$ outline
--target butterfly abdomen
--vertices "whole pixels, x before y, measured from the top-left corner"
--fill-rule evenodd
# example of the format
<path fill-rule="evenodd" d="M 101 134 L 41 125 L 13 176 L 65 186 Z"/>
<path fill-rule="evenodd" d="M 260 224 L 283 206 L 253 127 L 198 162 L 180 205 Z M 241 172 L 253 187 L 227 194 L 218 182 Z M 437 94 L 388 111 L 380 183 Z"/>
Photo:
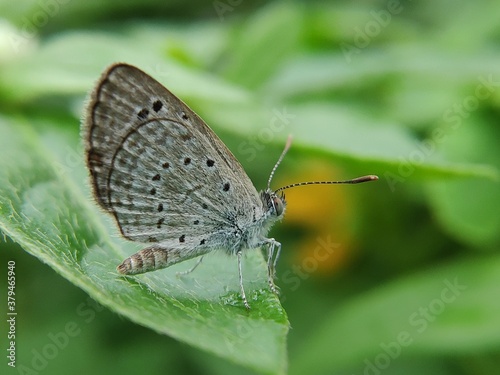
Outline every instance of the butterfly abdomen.
<path fill-rule="evenodd" d="M 153 246 L 144 249 L 134 254 L 125 260 L 117 267 L 117 271 L 122 274 L 129 275 L 144 273 L 155 270 L 167 267 L 172 263 L 169 259 L 169 251 L 163 248 L 157 246 Z"/>

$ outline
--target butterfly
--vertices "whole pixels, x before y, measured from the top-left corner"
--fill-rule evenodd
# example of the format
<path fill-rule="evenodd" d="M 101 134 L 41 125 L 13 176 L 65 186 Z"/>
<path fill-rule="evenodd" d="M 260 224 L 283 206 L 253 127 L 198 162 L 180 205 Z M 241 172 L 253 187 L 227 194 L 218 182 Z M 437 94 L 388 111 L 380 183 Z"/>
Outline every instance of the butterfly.
<path fill-rule="evenodd" d="M 371 175 L 345 181 L 305 182 L 285 186 L 274 191 L 270 187 L 272 177 L 291 144 L 291 137 L 271 172 L 266 189 L 258 192 L 239 162 L 221 140 L 196 113 L 160 83 L 141 70 L 128 64 L 118 63 L 107 68 L 98 81 L 89 99 L 83 123 L 86 163 L 89 170 L 93 193 L 100 206 L 114 216 L 121 234 L 128 240 L 149 244 L 122 262 L 116 269 L 120 274 L 133 275 L 158 270 L 195 257 L 200 258 L 191 271 L 199 265 L 204 255 L 218 249 L 237 257 L 240 291 L 244 306 L 250 308 L 243 286 L 242 265 L 242 254 L 249 249 L 263 248 L 267 250 L 268 285 L 275 294 L 279 292 L 274 282 L 276 265 L 281 251 L 281 243 L 267 236 L 272 225 L 283 218 L 287 204 L 283 191 L 292 187 L 314 184 L 358 183 L 375 180 L 377 176 Z"/>

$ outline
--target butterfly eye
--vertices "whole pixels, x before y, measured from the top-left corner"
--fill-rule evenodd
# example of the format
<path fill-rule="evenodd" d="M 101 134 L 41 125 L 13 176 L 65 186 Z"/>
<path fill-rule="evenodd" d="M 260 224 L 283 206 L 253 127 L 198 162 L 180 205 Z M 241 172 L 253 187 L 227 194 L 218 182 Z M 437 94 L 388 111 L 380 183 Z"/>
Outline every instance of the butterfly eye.
<path fill-rule="evenodd" d="M 284 209 L 284 205 L 283 201 L 279 197 L 275 196 L 273 197 L 272 198 L 273 205 L 275 212 L 276 216 L 281 216 L 283 213 Z"/>

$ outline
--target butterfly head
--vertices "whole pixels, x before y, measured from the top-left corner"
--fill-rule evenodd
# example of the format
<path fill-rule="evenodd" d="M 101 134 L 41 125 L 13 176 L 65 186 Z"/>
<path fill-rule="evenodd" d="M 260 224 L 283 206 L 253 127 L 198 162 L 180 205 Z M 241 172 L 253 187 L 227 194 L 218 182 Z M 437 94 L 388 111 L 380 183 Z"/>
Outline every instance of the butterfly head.
<path fill-rule="evenodd" d="M 273 191 L 269 189 L 261 192 L 261 197 L 265 212 L 267 213 L 270 218 L 274 218 L 275 220 L 280 219 L 283 217 L 286 208 L 286 204 L 285 195 L 282 193 L 277 194 Z"/>
<path fill-rule="evenodd" d="M 327 185 L 334 184 L 356 184 L 365 182 L 378 180 L 378 177 L 374 175 L 369 175 L 356 178 L 350 180 L 338 181 L 311 181 L 295 183 L 284 186 L 276 190 L 272 190 L 270 187 L 272 179 L 277 168 L 283 159 L 291 144 L 292 139 L 290 135 L 283 151 L 272 170 L 268 180 L 267 189 L 261 193 L 261 197 L 264 209 L 268 217 L 273 218 L 276 220 L 282 218 L 285 212 L 286 204 L 285 196 L 283 191 L 294 187 L 309 185 L 318 185 L 323 184 Z"/>

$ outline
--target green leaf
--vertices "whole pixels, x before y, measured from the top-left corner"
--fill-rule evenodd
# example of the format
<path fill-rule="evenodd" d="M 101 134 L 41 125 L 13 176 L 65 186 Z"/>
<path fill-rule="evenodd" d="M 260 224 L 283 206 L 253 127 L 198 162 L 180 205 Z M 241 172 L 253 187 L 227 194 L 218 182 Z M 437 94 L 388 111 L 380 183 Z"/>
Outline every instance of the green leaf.
<path fill-rule="evenodd" d="M 379 174 L 393 191 L 401 182 L 406 184 L 410 180 L 462 177 L 480 177 L 492 179 L 498 177 L 498 172 L 493 166 L 468 163 L 453 163 L 447 160 L 439 153 L 436 141 L 420 142 L 413 138 L 407 131 L 396 125 L 380 123 L 342 108 L 329 105 L 303 105 L 296 108 L 290 108 L 290 113 L 295 113 L 297 117 L 292 123 L 290 131 L 301 139 L 302 144 L 314 148 L 331 150 L 340 157 L 357 162 L 362 162 L 365 168 L 370 168 L 370 163 L 374 164 L 374 173 Z M 308 123 L 314 123 L 314 131 L 303 125 Z"/>
<path fill-rule="evenodd" d="M 422 272 L 394 282 L 358 297 L 343 305 L 323 314 L 326 318 L 324 322 L 301 347 L 301 352 L 290 356 L 295 359 L 290 363 L 294 374 L 302 374 L 312 367 L 319 373 L 334 369 L 357 369 L 356 373 L 364 373 L 358 368 L 376 362 L 378 357 L 387 357 L 390 363 L 395 362 L 401 357 L 410 358 L 414 356 L 461 355 L 472 354 L 480 350 L 484 351 L 493 350 L 500 345 L 500 300 L 495 297 L 500 280 L 500 256 L 479 259 L 468 259 L 435 269 Z M 383 359 L 379 362 L 385 365 L 387 360 Z"/>
<path fill-rule="evenodd" d="M 278 300 L 268 289 L 265 263 L 260 252 L 251 252 L 244 260 L 245 285 L 252 309 L 248 312 L 242 304 L 239 294 L 236 259 L 220 254 L 209 256 L 192 275 L 177 278 L 176 272 L 188 269 L 193 263 L 185 262 L 164 270 L 135 277 L 120 277 L 114 269 L 125 257 L 141 247 L 116 237 L 116 229 L 112 230 L 103 225 L 102 214 L 92 202 L 84 183 L 86 176 L 82 163 L 73 157 L 79 148 L 76 128 L 70 130 L 36 122 L 37 132 L 30 126 L 18 123 L 11 119 L 0 118 L 0 148 L 2 152 L 0 172 L 0 227 L 3 232 L 17 242 L 28 252 L 46 263 L 67 279 L 84 290 L 98 302 L 140 324 L 189 344 L 263 373 L 282 374 L 286 367 L 286 337 L 288 330 L 287 317 Z"/>
<path fill-rule="evenodd" d="M 297 49 L 301 30 L 302 20 L 300 9 L 292 3 L 274 3 L 264 8 L 248 21 L 246 25 L 239 31 L 239 35 L 234 41 L 234 45 L 230 47 L 231 52 L 229 60 L 225 68 L 224 75 L 230 80 L 238 83 L 245 87 L 255 88 L 261 86 L 272 74 L 276 72 L 291 54 Z"/>
<path fill-rule="evenodd" d="M 105 67 L 116 62 L 126 62 L 137 66 L 165 84 L 180 97 L 210 98 L 213 102 L 238 103 L 248 100 L 248 94 L 245 90 L 226 83 L 207 74 L 185 66 L 174 59 L 164 56 L 163 48 L 177 48 L 177 42 L 171 39 L 166 42 L 164 36 L 170 29 L 159 29 L 143 27 L 142 33 L 131 31 L 132 36 L 125 37 L 113 33 L 95 32 L 67 32 L 46 42 L 31 54 L 20 57 L 13 62 L 5 63 L 0 71 L 0 96 L 6 100 L 24 102 L 51 95 L 85 94 L 99 76 Z M 76 63 L 66 58 L 68 56 L 92 56 L 90 60 Z M 147 44 L 148 49 L 142 48 Z"/>
<path fill-rule="evenodd" d="M 478 180 L 465 180 L 449 182 L 442 181 L 430 183 L 427 190 L 431 206 L 437 218 L 444 228 L 457 239 L 475 245 L 482 250 L 486 247 L 496 248 L 500 241 L 500 217 L 498 208 L 500 207 L 500 185 L 498 181 Z M 476 117 L 468 121 L 463 120 L 450 136 L 447 142 L 440 144 L 440 150 L 451 160 L 463 161 L 467 160 L 491 164 L 500 168 L 500 152 L 498 148 L 498 141 L 500 137 L 500 132 L 496 124 L 488 123 L 480 118 Z"/>
<path fill-rule="evenodd" d="M 465 178 L 484 178 L 493 180 L 498 178 L 498 170 L 489 164 L 453 163 L 444 158 L 439 151 L 437 142 L 420 142 L 413 138 L 407 130 L 392 124 L 378 123 L 351 110 L 330 104 L 317 103 L 311 104 L 279 104 L 272 108 L 267 109 L 252 103 L 213 107 L 209 102 L 197 103 L 197 108 L 209 124 L 215 124 L 233 133 L 237 132 L 245 138 L 236 150 L 250 161 L 257 152 L 268 144 L 276 144 L 283 145 L 288 135 L 292 134 L 295 140 L 293 150 L 299 149 L 354 164 L 371 174 L 378 174 L 391 191 L 413 181 L 436 179 Z"/>

